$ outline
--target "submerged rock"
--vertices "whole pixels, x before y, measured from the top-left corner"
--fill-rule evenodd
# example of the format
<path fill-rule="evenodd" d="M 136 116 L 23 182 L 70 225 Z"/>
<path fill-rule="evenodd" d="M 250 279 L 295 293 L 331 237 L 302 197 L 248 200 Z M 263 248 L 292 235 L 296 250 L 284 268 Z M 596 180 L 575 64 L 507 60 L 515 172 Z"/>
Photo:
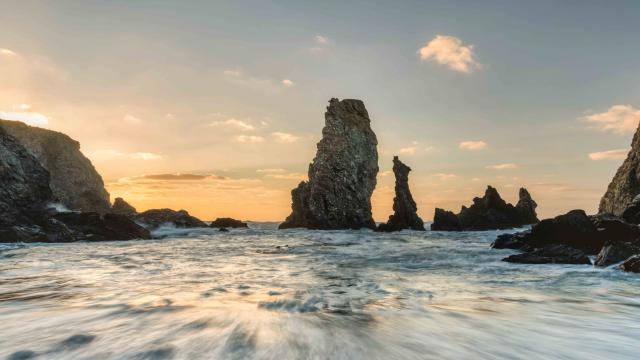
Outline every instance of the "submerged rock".
<path fill-rule="evenodd" d="M 564 264 L 591 264 L 591 263 L 587 255 L 582 251 L 566 245 L 556 244 L 552 245 L 548 245 L 531 252 L 513 255 L 503 259 L 503 261 L 515 263 L 534 264 L 545 264 L 549 263 Z"/>
<path fill-rule="evenodd" d="M 239 220 L 231 218 L 217 218 L 217 219 L 212 222 L 211 221 L 210 227 L 223 229 L 221 228 L 247 228 L 248 224 Z"/>
<path fill-rule="evenodd" d="M 171 224 L 178 228 L 208 227 L 206 223 L 192 216 L 185 210 L 181 210 L 177 211 L 166 208 L 161 209 L 152 209 L 138 214 L 134 216 L 134 220 L 139 223 L 150 229 L 155 229 L 164 224 Z"/>
<path fill-rule="evenodd" d="M 371 212 L 371 196 L 375 187 L 378 168 L 377 139 L 370 126 L 369 116 L 362 101 L 349 99 L 341 100 L 331 99 L 325 115 L 325 126 L 322 131 L 323 137 L 317 145 L 317 153 L 308 170 L 309 181 L 300 183 L 292 192 L 292 212 L 279 227 L 280 229 L 300 227 L 314 229 L 355 229 L 364 227 L 376 229 Z"/>
<path fill-rule="evenodd" d="M 116 214 L 128 216 L 133 216 L 137 215 L 137 210 L 123 199 L 124 198 L 118 197 L 117 197 L 114 202 L 111 208 L 111 213 Z"/>
<path fill-rule="evenodd" d="M 425 231 L 423 220 L 417 214 L 417 206 L 411 194 L 408 183 L 408 175 L 411 169 L 399 160 L 397 156 L 394 156 L 393 163 L 393 170 L 395 177 L 395 194 L 393 206 L 394 214 L 390 216 L 386 224 L 381 224 L 377 230 L 385 232 L 398 231 L 404 229 Z"/>
<path fill-rule="evenodd" d="M 624 262 L 620 267 L 622 271 L 640 273 L 640 255 L 635 255 L 633 256 L 632 256 L 626 260 Z"/>
<path fill-rule="evenodd" d="M 459 214 L 457 214 L 437 208 L 435 213 L 434 220 L 431 226 L 431 230 L 448 231 L 471 231 L 505 229 L 518 227 L 538 222 L 537 215 L 535 211 L 537 204 L 532 199 L 527 189 L 521 188 L 519 194 L 519 201 L 516 206 L 505 202 L 500 196 L 498 192 L 495 188 L 488 186 L 482 198 L 477 197 L 473 199 L 473 204 L 468 208 L 463 206 Z"/>
<path fill-rule="evenodd" d="M 0 127 L 19 142 L 31 153 L 50 174 L 50 179 L 48 183 L 52 191 L 54 200 L 73 210 L 103 213 L 109 212 L 111 207 L 108 193 L 104 187 L 104 182 L 91 163 L 80 151 L 80 144 L 66 135 L 55 131 L 29 126 L 23 123 L 15 121 L 0 120 Z"/>

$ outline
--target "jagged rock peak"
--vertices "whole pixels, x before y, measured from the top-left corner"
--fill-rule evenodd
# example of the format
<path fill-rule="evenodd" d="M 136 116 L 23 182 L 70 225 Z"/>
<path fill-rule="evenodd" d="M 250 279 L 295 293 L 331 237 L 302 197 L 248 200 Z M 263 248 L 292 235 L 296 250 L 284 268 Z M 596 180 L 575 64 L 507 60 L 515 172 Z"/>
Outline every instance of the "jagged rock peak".
<path fill-rule="evenodd" d="M 315 229 L 344 229 L 365 227 L 375 229 L 375 225 L 371 213 L 371 196 L 375 187 L 378 170 L 377 138 L 371 128 L 369 115 L 362 101 L 351 99 L 340 100 L 332 98 L 325 113 L 325 126 L 322 131 L 323 137 L 317 145 L 317 153 L 308 170 L 308 182 L 301 182 L 292 192 L 292 214 L 280 225 L 280 229 L 299 227 Z"/>
<path fill-rule="evenodd" d="M 412 169 L 399 160 L 398 156 L 394 156 L 393 161 L 393 170 L 395 177 L 395 195 L 393 205 L 394 214 L 392 214 L 386 224 L 381 224 L 378 229 L 380 231 L 398 231 L 404 229 L 408 229 L 424 231 L 424 222 L 417 214 L 417 207 L 409 188 L 408 181 L 408 174 Z"/>
<path fill-rule="evenodd" d="M 520 188 L 519 193 L 519 198 L 518 202 L 515 207 L 518 212 L 520 216 L 520 221 L 525 224 L 531 224 L 539 222 L 536 211 L 537 204 L 532 198 L 530 194 L 526 188 Z"/>
<path fill-rule="evenodd" d="M 599 207 L 599 213 L 609 213 L 620 217 L 633 201 L 636 196 L 640 194 L 640 126 L 634 135 L 631 145 L 631 149 L 626 158 L 615 174 L 600 202 Z"/>
<path fill-rule="evenodd" d="M 133 216 L 137 214 L 137 210 L 133 206 L 126 202 L 123 198 L 119 197 L 117 197 L 114 202 L 111 209 L 111 213 L 123 215 L 128 216 Z"/>
<path fill-rule="evenodd" d="M 103 214 L 109 212 L 111 207 L 108 193 L 104 187 L 104 182 L 91 163 L 80 151 L 80 144 L 65 134 L 45 129 L 29 126 L 21 122 L 4 120 L 0 120 L 0 125 L 8 134 L 16 139 L 37 158 L 40 163 L 50 174 L 50 181 L 49 185 L 52 191 L 54 200 L 73 210 L 95 212 Z"/>

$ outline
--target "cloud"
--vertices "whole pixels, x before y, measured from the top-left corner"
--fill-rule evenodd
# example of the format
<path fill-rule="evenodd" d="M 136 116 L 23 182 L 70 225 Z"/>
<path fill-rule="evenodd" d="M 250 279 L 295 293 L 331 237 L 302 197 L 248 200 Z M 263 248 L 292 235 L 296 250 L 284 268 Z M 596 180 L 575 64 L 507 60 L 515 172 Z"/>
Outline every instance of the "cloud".
<path fill-rule="evenodd" d="M 474 69 L 478 69 L 482 66 L 475 60 L 475 56 L 473 52 L 473 45 L 465 45 L 459 38 L 451 36 L 438 35 L 418 51 L 421 61 L 433 61 L 446 66 L 452 70 L 465 73 L 471 73 Z"/>
<path fill-rule="evenodd" d="M 388 171 L 383 171 L 378 173 L 378 176 L 384 177 L 388 176 L 393 175 L 393 172 L 390 170 L 386 170 Z"/>
<path fill-rule="evenodd" d="M 125 114 L 123 121 L 130 124 L 137 124 L 142 122 L 142 120 L 141 119 L 130 114 Z"/>
<path fill-rule="evenodd" d="M 417 146 L 410 146 L 412 147 L 407 147 L 399 149 L 398 152 L 401 154 L 409 155 L 413 155 L 417 152 L 418 148 Z"/>
<path fill-rule="evenodd" d="M 618 160 L 626 158 L 629 150 L 627 149 L 618 149 L 614 150 L 611 150 L 599 152 L 593 152 L 588 155 L 590 159 L 595 161 L 602 160 Z"/>
<path fill-rule="evenodd" d="M 1 112 L 0 110 L 0 119 L 19 121 L 23 122 L 26 124 L 34 126 L 43 126 L 49 124 L 49 118 L 41 113 L 35 112 L 15 112 L 17 111 Z"/>
<path fill-rule="evenodd" d="M 142 179 L 168 181 L 188 181 L 199 180 L 214 179 L 223 180 L 227 178 L 221 176 L 210 174 L 201 174 L 179 173 L 168 173 L 166 174 L 156 174 L 142 175 L 134 178 L 137 179 Z"/>
<path fill-rule="evenodd" d="M 244 135 L 240 135 L 235 137 L 235 141 L 242 143 L 260 143 L 265 141 L 264 137 L 258 136 Z"/>
<path fill-rule="evenodd" d="M 256 172 L 261 173 L 281 173 L 285 172 L 285 169 L 279 168 L 269 168 L 265 169 L 257 169 Z"/>
<path fill-rule="evenodd" d="M 295 142 L 299 140 L 299 137 L 289 133 L 279 132 L 273 132 L 271 135 L 275 137 L 277 142 L 284 143 L 291 143 Z"/>
<path fill-rule="evenodd" d="M 238 77 L 242 75 L 241 71 L 236 69 L 237 70 L 233 70 L 229 69 L 228 70 L 224 70 L 223 73 L 224 75 L 234 77 Z"/>
<path fill-rule="evenodd" d="M 622 135 L 633 133 L 636 129 L 640 120 L 640 109 L 637 109 L 630 105 L 614 105 L 605 112 L 590 115 L 585 117 L 585 120 L 595 125 L 598 130 L 605 131 L 611 131 L 614 133 Z"/>
<path fill-rule="evenodd" d="M 439 173 L 434 175 L 440 178 L 439 179 L 443 181 L 455 178 L 458 176 L 456 174 L 446 173 Z"/>
<path fill-rule="evenodd" d="M 327 45 L 331 42 L 330 41 L 327 37 L 320 35 L 316 35 L 314 38 L 316 44 L 321 45 Z"/>
<path fill-rule="evenodd" d="M 287 173 L 285 174 L 276 173 L 272 174 L 269 174 L 265 176 L 273 179 L 290 180 L 305 180 L 307 177 L 307 175 L 302 173 Z"/>
<path fill-rule="evenodd" d="M 13 51 L 9 49 L 4 48 L 0 48 L 0 55 L 11 56 L 16 56 L 17 54 Z"/>
<path fill-rule="evenodd" d="M 284 79 L 280 82 L 286 87 L 292 87 L 294 85 L 293 81 L 292 81 L 288 79 Z"/>
<path fill-rule="evenodd" d="M 511 163 L 501 163 L 503 164 L 498 164 L 487 166 L 485 167 L 488 169 L 500 170 L 513 169 L 517 169 L 519 166 L 517 164 Z"/>
<path fill-rule="evenodd" d="M 459 148 L 465 150 L 469 150 L 474 151 L 486 149 L 488 145 L 486 142 L 482 141 L 464 141 L 459 143 Z"/>
<path fill-rule="evenodd" d="M 409 155 L 414 155 L 421 151 L 426 152 L 430 152 L 436 149 L 432 146 L 428 146 L 422 147 L 418 141 L 412 141 L 412 146 L 402 148 L 398 150 L 399 155 L 400 154 Z"/>
<path fill-rule="evenodd" d="M 13 105 L 12 108 L 15 111 L 27 111 L 31 110 L 32 107 L 30 105 L 26 104 L 22 103 L 24 104 Z"/>
<path fill-rule="evenodd" d="M 237 129 L 237 130 L 244 131 L 251 131 L 255 130 L 255 127 L 245 121 L 234 118 L 230 118 L 222 121 L 214 121 L 209 124 L 209 126 L 224 126 Z"/>
<path fill-rule="evenodd" d="M 132 154 L 131 153 L 131 158 L 141 160 L 157 160 L 162 158 L 162 156 L 160 155 L 148 152 L 137 152 Z"/>

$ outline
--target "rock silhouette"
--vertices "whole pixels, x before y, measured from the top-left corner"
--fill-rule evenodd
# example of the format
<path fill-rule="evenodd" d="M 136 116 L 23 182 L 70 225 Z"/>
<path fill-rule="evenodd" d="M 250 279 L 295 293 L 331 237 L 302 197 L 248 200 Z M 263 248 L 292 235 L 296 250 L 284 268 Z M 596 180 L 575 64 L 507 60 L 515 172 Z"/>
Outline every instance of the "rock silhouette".
<path fill-rule="evenodd" d="M 239 220 L 231 218 L 218 218 L 211 222 L 210 227 L 223 229 L 221 228 L 247 228 L 248 224 Z"/>
<path fill-rule="evenodd" d="M 111 213 L 116 214 L 128 216 L 134 216 L 137 214 L 137 210 L 123 199 L 124 198 L 118 197 L 114 200 L 114 202 L 111 209 Z"/>
<path fill-rule="evenodd" d="M 15 121 L 0 120 L 0 125 L 9 135 L 13 137 L 38 159 L 39 163 L 50 173 L 50 180 L 49 185 L 53 194 L 53 200 L 61 203 L 69 209 L 78 211 L 106 213 L 111 209 L 108 192 L 104 189 L 104 182 L 91 163 L 80 151 L 80 144 L 65 134 L 45 129 L 29 126 L 23 123 Z"/>
<path fill-rule="evenodd" d="M 292 192 L 292 212 L 278 228 L 282 229 L 299 227 L 313 229 L 339 229 L 376 228 L 371 213 L 371 196 L 376 185 L 376 176 L 378 172 L 377 138 L 371 128 L 368 113 L 362 101 L 347 99 L 341 101 L 335 98 L 330 100 L 325 116 L 325 126 L 322 131 L 323 137 L 317 145 L 317 153 L 308 170 L 309 182 L 301 182 Z"/>
<path fill-rule="evenodd" d="M 397 231 L 404 229 L 408 229 L 424 231 L 424 222 L 417 214 L 417 206 L 411 194 L 408 183 L 408 176 L 411 168 L 400 161 L 396 155 L 393 159 L 393 170 L 395 177 L 395 195 L 393 205 L 394 214 L 390 215 L 387 223 L 381 224 L 377 230 L 386 232 Z"/>
<path fill-rule="evenodd" d="M 485 230 L 506 229 L 539 222 L 535 210 L 537 206 L 526 189 L 521 188 L 519 192 L 519 200 L 516 206 L 505 202 L 500 196 L 498 192 L 495 188 L 488 186 L 482 198 L 477 197 L 473 199 L 473 204 L 469 207 L 463 206 L 459 214 L 436 208 L 433 222 L 431 226 L 431 230 L 438 231 L 468 231 Z"/>
<path fill-rule="evenodd" d="M 184 228 L 207 227 L 207 224 L 197 218 L 192 216 L 185 210 L 179 210 L 177 211 L 167 208 L 161 209 L 151 209 L 138 214 L 134 218 L 135 221 L 152 230 L 157 228 L 164 224 L 170 224 L 178 228 Z"/>

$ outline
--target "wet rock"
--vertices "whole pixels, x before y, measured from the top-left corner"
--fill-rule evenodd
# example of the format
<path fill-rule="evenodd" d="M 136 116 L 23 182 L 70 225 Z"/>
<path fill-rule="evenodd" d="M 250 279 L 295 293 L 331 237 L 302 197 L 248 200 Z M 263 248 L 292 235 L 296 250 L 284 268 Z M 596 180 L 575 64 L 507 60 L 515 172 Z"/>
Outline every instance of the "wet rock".
<path fill-rule="evenodd" d="M 137 214 L 134 218 L 135 221 L 150 229 L 155 229 L 164 224 L 171 224 L 178 228 L 208 227 L 206 223 L 192 216 L 185 210 L 176 211 L 166 208 L 162 209 L 153 209 Z"/>
<path fill-rule="evenodd" d="M 513 249 L 525 251 L 529 251 L 534 250 L 527 244 L 526 239 L 528 235 L 529 237 L 530 231 L 511 234 L 500 234 L 492 244 L 491 247 L 497 249 Z"/>
<path fill-rule="evenodd" d="M 488 186 L 482 198 L 477 197 L 473 199 L 473 204 L 469 207 L 463 206 L 459 214 L 454 214 L 440 209 L 436 209 L 436 213 L 434 217 L 434 221 L 431 226 L 431 230 L 452 231 L 458 231 L 462 230 L 469 231 L 505 229 L 517 227 L 537 222 L 538 220 L 535 211 L 537 204 L 532 200 L 530 195 L 526 189 L 520 188 L 520 200 L 516 206 L 505 202 L 500 196 L 498 192 L 495 188 Z M 458 219 L 457 224 L 453 217 L 454 215 Z"/>
<path fill-rule="evenodd" d="M 624 220 L 630 223 L 635 224 L 640 224 L 640 195 L 637 195 L 627 207 L 621 215 Z"/>
<path fill-rule="evenodd" d="M 347 99 L 343 100 L 331 99 L 325 115 L 325 126 L 323 130 L 323 137 L 317 145 L 317 153 L 308 170 L 309 181 L 300 183 L 296 189 L 292 190 L 292 214 L 278 227 L 282 229 L 300 227 L 314 229 L 323 229 L 376 228 L 371 213 L 371 196 L 376 184 L 378 168 L 377 139 L 370 126 L 369 116 L 362 101 Z"/>
<path fill-rule="evenodd" d="M 219 228 L 219 231 L 222 232 L 229 232 L 229 229 L 225 228 L 226 227 L 223 227 Z"/>
<path fill-rule="evenodd" d="M 118 197 L 117 197 L 114 202 L 111 208 L 111 213 L 116 214 L 118 214 L 128 216 L 133 216 L 137 215 L 137 210 L 123 199 L 124 198 Z"/>
<path fill-rule="evenodd" d="M 397 156 L 394 156 L 393 163 L 393 171 L 395 175 L 395 194 L 393 206 L 394 214 L 390 216 L 386 224 L 381 224 L 378 229 L 380 231 L 390 232 L 405 229 L 424 231 L 424 222 L 417 214 L 417 206 L 411 194 L 408 183 L 408 175 L 411 169 L 399 160 Z"/>
<path fill-rule="evenodd" d="M 573 210 L 565 214 L 558 216 L 552 219 L 546 219 L 532 227 L 530 235 L 526 237 L 526 242 L 534 248 L 538 248 L 548 245 L 561 244 L 570 246 L 583 251 L 589 254 L 597 254 L 604 244 L 604 239 L 598 232 L 596 227 L 583 210 Z"/>
<path fill-rule="evenodd" d="M 624 262 L 620 267 L 620 269 L 627 272 L 631 272 L 640 273 L 640 255 L 636 255 L 632 256 L 626 260 Z"/>
<path fill-rule="evenodd" d="M 109 194 L 104 187 L 104 182 L 91 163 L 80 151 L 80 144 L 65 134 L 45 129 L 29 126 L 21 122 L 0 120 L 0 127 L 8 134 L 13 137 L 31 153 L 50 174 L 50 182 L 46 183 L 52 191 L 54 200 L 73 210 L 103 213 L 109 212 L 110 208 Z"/>
<path fill-rule="evenodd" d="M 595 265 L 600 266 L 607 266 L 621 262 L 636 254 L 640 254 L 640 243 L 626 242 L 609 241 L 602 248 L 596 260 Z"/>
<path fill-rule="evenodd" d="M 54 215 L 54 218 L 64 224 L 74 235 L 74 241 L 80 240 L 85 241 L 104 241 L 119 240 L 150 239 L 151 237 L 149 231 L 136 223 L 127 216 L 115 214 L 106 214 L 102 216 L 97 213 L 86 213 L 68 212 Z"/>
<path fill-rule="evenodd" d="M 503 259 L 503 261 L 515 263 L 532 264 L 545 264 L 549 263 L 560 264 L 591 264 L 591 263 L 587 255 L 582 251 L 566 245 L 555 244 L 553 245 L 548 245 L 531 252 L 513 255 Z"/>
<path fill-rule="evenodd" d="M 213 221 L 210 225 L 210 227 L 217 228 L 247 228 L 248 224 L 239 220 L 238 220 L 231 218 L 217 218 L 217 219 Z"/>

